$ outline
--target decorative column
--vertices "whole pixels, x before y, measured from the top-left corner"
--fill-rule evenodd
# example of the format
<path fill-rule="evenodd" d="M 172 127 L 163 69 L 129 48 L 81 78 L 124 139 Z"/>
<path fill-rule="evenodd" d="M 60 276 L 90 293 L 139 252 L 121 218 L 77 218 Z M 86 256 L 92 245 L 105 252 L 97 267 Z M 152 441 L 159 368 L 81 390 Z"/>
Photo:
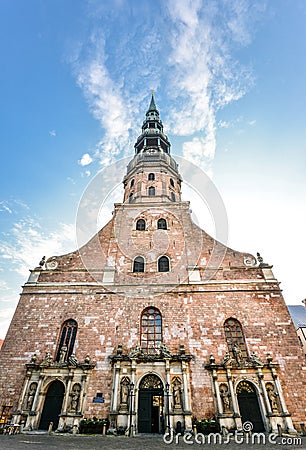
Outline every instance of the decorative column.
<path fill-rule="evenodd" d="M 136 360 L 132 358 L 131 365 L 131 377 L 130 398 L 130 403 L 131 401 L 130 408 L 130 434 L 131 432 L 133 436 L 134 435 L 136 430 L 136 426 L 134 420 L 135 413 L 134 404 L 134 400 L 136 393 L 136 391 L 135 386 L 136 388 L 135 380 L 136 364 Z"/>
<path fill-rule="evenodd" d="M 169 358 L 165 358 L 165 375 L 166 379 L 165 388 L 165 395 L 166 415 L 166 429 L 169 434 L 171 429 L 170 414 L 170 360 Z"/>
<path fill-rule="evenodd" d="M 189 431 L 192 431 L 192 420 L 191 409 L 190 398 L 189 381 L 188 383 L 189 377 L 189 367 L 188 363 L 185 362 L 187 361 L 182 361 L 182 375 L 183 381 L 184 403 L 184 409 L 185 407 L 184 413 L 185 429 Z"/>
<path fill-rule="evenodd" d="M 18 405 L 17 410 L 18 408 L 18 412 L 19 411 L 26 408 L 23 408 L 23 407 L 25 400 L 25 396 L 28 390 L 29 384 L 30 379 L 32 374 L 30 371 L 27 371 L 26 376 L 26 378 L 23 389 Z"/>
<path fill-rule="evenodd" d="M 26 425 L 28 427 L 32 427 L 32 429 L 36 429 L 38 427 L 37 418 L 35 419 L 36 414 L 37 416 L 37 409 L 39 402 L 39 397 L 42 396 L 41 388 L 45 377 L 41 374 L 40 376 L 39 374 L 39 379 L 36 391 L 32 405 L 31 410 L 28 417 Z"/>
<path fill-rule="evenodd" d="M 67 410 L 69 398 L 71 387 L 72 380 L 74 376 L 73 374 L 69 374 L 66 378 L 65 376 L 66 385 L 66 389 L 63 403 L 62 410 L 62 414 L 66 414 L 67 412 Z"/>
<path fill-rule="evenodd" d="M 228 368 L 226 368 L 227 378 L 230 391 L 233 408 L 234 414 L 234 418 L 237 430 L 241 430 L 242 428 L 242 423 L 240 415 L 238 411 L 239 411 L 238 404 L 235 394 L 233 385 L 232 378 L 231 370 Z"/>
<path fill-rule="evenodd" d="M 121 362 L 117 361 L 114 366 L 114 372 L 113 391 L 113 395 L 112 400 L 111 411 L 112 413 L 116 413 L 117 412 L 118 398 L 119 377 L 120 369 L 120 363 Z"/>
<path fill-rule="evenodd" d="M 190 412 L 189 390 L 188 387 L 187 370 L 186 363 L 187 362 L 182 361 L 181 363 L 182 367 L 183 388 L 184 396 L 184 411 L 186 412 Z"/>
<path fill-rule="evenodd" d="M 80 401 L 79 410 L 81 414 L 83 413 L 83 409 L 84 401 L 86 396 L 86 392 L 85 390 L 87 378 L 87 374 L 83 374 L 81 378 L 81 384 Z"/>
<path fill-rule="evenodd" d="M 134 436 L 134 423 L 133 419 L 134 409 L 134 400 L 133 402 L 134 394 L 134 390 L 135 386 L 134 382 L 131 382 L 130 387 L 130 394 L 129 392 L 130 398 L 130 405 L 129 422 L 129 437 Z"/>
<path fill-rule="evenodd" d="M 294 428 L 292 421 L 291 416 L 288 411 L 284 400 L 280 383 L 275 368 L 271 367 L 271 371 L 272 375 L 274 381 L 275 391 L 278 394 L 282 411 L 282 415 L 284 419 L 285 424 L 289 434 L 297 434 L 297 432 Z"/>
<path fill-rule="evenodd" d="M 219 389 L 219 385 L 217 379 L 217 373 L 216 369 L 213 369 L 212 373 L 213 381 L 215 392 L 217 404 L 218 415 L 222 415 L 223 413 L 223 407 Z"/>
<path fill-rule="evenodd" d="M 264 377 L 260 368 L 257 369 L 257 373 L 260 383 L 265 402 L 266 410 L 267 410 L 267 414 L 269 417 L 272 413 L 271 407 L 267 393 L 265 384 L 263 380 L 263 376 Z"/>
<path fill-rule="evenodd" d="M 39 378 L 37 389 L 35 395 L 32 406 L 32 411 L 36 411 L 37 406 L 38 402 L 39 395 L 41 395 L 41 388 L 44 377 L 44 375 L 40 375 Z"/>
<path fill-rule="evenodd" d="M 274 382 L 275 390 L 279 397 L 282 413 L 287 415 L 288 414 L 289 416 L 289 412 L 287 410 L 283 397 L 281 390 L 280 384 L 278 378 L 276 371 L 274 368 L 271 368 L 271 371 Z"/>

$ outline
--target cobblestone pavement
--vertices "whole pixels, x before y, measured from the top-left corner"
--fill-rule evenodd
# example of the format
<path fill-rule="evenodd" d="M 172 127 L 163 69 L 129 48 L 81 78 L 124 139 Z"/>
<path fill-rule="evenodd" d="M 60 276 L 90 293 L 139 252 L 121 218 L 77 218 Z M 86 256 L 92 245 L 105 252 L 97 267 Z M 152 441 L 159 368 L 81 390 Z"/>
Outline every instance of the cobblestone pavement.
<path fill-rule="evenodd" d="M 274 443 L 268 442 L 268 436 L 265 443 L 236 443 L 232 440 L 230 443 L 216 444 L 206 442 L 204 443 L 196 443 L 193 436 L 189 441 L 184 442 L 182 437 L 178 444 L 174 442 L 170 443 L 165 443 L 162 436 L 156 435 L 139 435 L 130 438 L 123 436 L 105 436 L 63 435 L 36 433 L 37 434 L 0 435 L 0 449 L 3 450 L 47 450 L 51 449 L 78 450 L 90 450 L 102 449 L 109 450 L 144 450 L 189 449 L 192 444 L 191 448 L 222 449 L 236 450 L 249 448 L 253 450 L 270 450 L 279 449 L 283 450 L 296 449 L 306 449 L 306 438 L 298 438 L 302 441 L 293 440 L 297 438 L 278 438 Z M 282 443 L 279 439 L 285 439 Z"/>

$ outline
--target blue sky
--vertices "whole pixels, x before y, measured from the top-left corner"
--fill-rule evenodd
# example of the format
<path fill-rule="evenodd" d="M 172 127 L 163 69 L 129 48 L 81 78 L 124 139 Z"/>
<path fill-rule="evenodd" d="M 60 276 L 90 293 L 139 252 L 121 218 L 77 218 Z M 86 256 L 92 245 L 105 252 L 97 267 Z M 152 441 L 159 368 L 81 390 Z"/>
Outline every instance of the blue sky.
<path fill-rule="evenodd" d="M 21 286 L 26 280 L 30 269 L 37 265 L 42 255 L 50 256 L 73 250 L 76 246 L 74 235 L 76 213 L 82 193 L 98 171 L 121 158 L 133 155 L 133 145 L 150 99 L 150 89 L 156 89 L 155 98 L 174 154 L 180 155 L 204 169 L 212 179 L 224 201 L 229 219 L 229 246 L 241 251 L 262 253 L 264 260 L 274 265 L 274 273 L 281 282 L 286 302 L 297 305 L 306 295 L 304 284 L 306 246 L 304 232 L 306 217 L 305 207 L 306 125 L 306 3 L 302 0 L 237 1 L 163 0 L 158 1 L 118 0 L 101 1 L 89 0 L 2 0 L 0 4 L 0 52 L 1 56 L 0 89 L 1 158 L 0 201 L 0 339 L 4 336 L 17 303 Z"/>

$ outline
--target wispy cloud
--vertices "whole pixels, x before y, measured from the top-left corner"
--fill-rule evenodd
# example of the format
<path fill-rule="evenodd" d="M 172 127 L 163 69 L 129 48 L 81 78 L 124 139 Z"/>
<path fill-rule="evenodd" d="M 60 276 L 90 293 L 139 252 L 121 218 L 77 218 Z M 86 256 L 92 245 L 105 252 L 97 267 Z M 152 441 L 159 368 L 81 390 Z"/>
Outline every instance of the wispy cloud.
<path fill-rule="evenodd" d="M 9 206 L 7 202 L 5 201 L 0 201 L 0 213 L 1 211 L 5 212 L 9 212 L 7 213 L 12 214 L 13 211 L 12 210 Z"/>
<path fill-rule="evenodd" d="M 15 223 L 10 232 L 6 233 L 5 238 L 0 239 L 0 265 L 7 265 L 6 261 L 10 260 L 10 269 L 25 277 L 28 275 L 29 268 L 37 266 L 42 256 L 45 255 L 49 257 L 55 254 L 62 254 L 75 249 L 75 226 L 67 224 L 60 224 L 57 230 L 48 233 L 35 219 L 29 217 L 21 220 Z"/>
<path fill-rule="evenodd" d="M 183 156 L 191 160 L 198 165 L 209 167 L 209 162 L 213 160 L 216 147 L 216 116 L 218 111 L 226 105 L 241 98 L 248 90 L 253 83 L 251 71 L 248 67 L 240 66 L 233 57 L 231 51 L 233 44 L 245 45 L 251 41 L 251 35 L 247 26 L 250 20 L 248 9 L 249 5 L 248 1 L 221 2 L 218 8 L 212 3 L 205 3 L 199 0 L 180 2 L 169 0 L 168 4 L 170 17 L 172 21 L 172 30 L 170 62 L 172 66 L 171 91 L 174 100 L 173 107 L 169 114 L 173 130 L 176 134 L 185 135 L 202 134 L 199 138 L 185 143 L 183 147 Z"/>
<path fill-rule="evenodd" d="M 103 135 L 92 157 L 97 157 L 104 166 L 120 156 L 131 155 L 131 149 L 143 118 L 144 98 L 147 103 L 150 88 L 157 88 L 157 100 L 165 98 L 165 106 L 161 111 L 167 125 L 166 132 L 187 138 L 182 147 L 183 156 L 206 168 L 213 160 L 216 148 L 217 112 L 228 104 L 241 98 L 253 84 L 252 71 L 250 67 L 240 64 L 235 57 L 236 50 L 251 43 L 257 19 L 264 8 L 264 1 L 260 1 L 254 6 L 250 0 L 207 2 L 200 0 L 169 0 L 163 3 L 162 14 L 152 14 L 152 8 L 149 3 L 140 3 L 137 8 L 132 2 L 102 3 L 90 1 L 89 16 L 92 21 L 92 33 L 87 41 L 76 45 L 72 63 L 77 82 L 83 91 L 93 115 L 101 124 Z M 157 2 L 156 9 L 162 5 Z"/>
<path fill-rule="evenodd" d="M 49 133 L 50 136 L 52 137 L 56 137 L 56 131 L 54 130 L 50 130 Z"/>
<path fill-rule="evenodd" d="M 104 131 L 104 136 L 98 144 L 96 154 L 100 159 L 102 164 L 107 164 L 112 162 L 122 151 L 126 146 L 129 141 L 129 130 L 131 127 L 131 119 L 128 114 L 128 111 L 121 94 L 120 87 L 111 77 L 105 63 L 104 40 L 104 36 L 100 33 L 92 37 L 92 43 L 95 47 L 95 55 L 82 62 L 78 61 L 74 63 L 74 69 L 77 74 L 77 83 L 82 89 L 88 101 L 91 111 L 96 119 L 99 120 Z M 80 164 L 86 165 L 93 161 L 88 154 L 84 154 Z"/>

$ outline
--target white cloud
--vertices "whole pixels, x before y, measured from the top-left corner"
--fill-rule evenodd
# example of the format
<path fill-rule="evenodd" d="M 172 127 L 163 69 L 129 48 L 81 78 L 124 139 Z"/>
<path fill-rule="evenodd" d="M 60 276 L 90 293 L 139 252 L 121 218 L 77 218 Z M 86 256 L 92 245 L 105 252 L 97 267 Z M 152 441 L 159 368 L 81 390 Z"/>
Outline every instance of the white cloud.
<path fill-rule="evenodd" d="M 0 291 L 3 290 L 8 290 L 9 288 L 9 287 L 6 281 L 4 280 L 0 280 Z"/>
<path fill-rule="evenodd" d="M 105 132 L 104 136 L 97 145 L 97 154 L 100 158 L 101 164 L 107 164 L 113 161 L 122 151 L 122 149 L 126 149 L 130 141 L 129 130 L 132 127 L 130 114 L 121 94 L 121 86 L 112 79 L 105 64 L 104 45 L 104 38 L 99 34 L 91 38 L 96 49 L 95 56 L 84 62 L 78 61 L 75 64 L 75 69 L 77 73 L 77 81 L 89 103 L 91 111 L 96 119 L 100 121 L 101 125 Z"/>
<path fill-rule="evenodd" d="M 232 58 L 230 50 L 233 40 L 243 46 L 250 42 L 251 34 L 247 25 L 250 20 L 247 1 L 225 2 L 217 8 L 211 3 L 205 4 L 200 1 L 191 1 L 178 2 L 174 0 L 170 0 L 168 4 L 169 14 L 173 24 L 169 28 L 171 35 L 171 45 L 172 49 L 169 59 L 171 66 L 171 94 L 173 98 L 173 106 L 169 113 L 172 131 L 176 134 L 188 136 L 201 132 L 205 136 L 198 139 L 197 145 L 190 145 L 190 140 L 184 144 L 184 156 L 205 167 L 214 157 L 216 142 L 215 134 L 216 130 L 215 124 L 217 111 L 226 105 L 242 97 L 252 85 L 252 78 L 250 70 L 246 67 L 241 66 Z M 228 126 L 226 122 L 220 123 L 224 126 Z"/>
<path fill-rule="evenodd" d="M 50 232 L 46 232 L 37 221 L 31 218 L 27 218 L 15 223 L 11 231 L 5 235 L 5 239 L 0 240 L 0 265 L 1 259 L 10 260 L 10 265 L 11 269 L 20 275 L 27 276 L 30 268 L 36 267 L 44 254 L 47 257 L 58 254 L 62 254 L 75 249 L 76 245 L 75 232 L 75 226 L 70 224 L 60 224 L 57 230 Z"/>
<path fill-rule="evenodd" d="M 109 5 L 91 4 L 90 17 L 92 21 L 92 33 L 89 40 L 77 43 L 70 62 L 73 66 L 77 82 L 83 91 L 93 115 L 101 124 L 104 134 L 97 146 L 96 156 L 105 167 L 120 156 L 131 155 L 131 149 L 139 130 L 140 119 L 139 112 L 143 111 L 143 100 L 148 101 L 148 89 L 154 87 L 161 95 L 166 94 L 162 115 L 167 125 L 165 132 L 189 138 L 183 148 L 190 148 L 189 143 L 197 136 L 202 143 L 200 152 L 200 145 L 194 146 L 196 154 L 188 153 L 187 157 L 205 167 L 213 161 L 216 145 L 216 112 L 226 105 L 241 98 L 250 88 L 253 82 L 250 68 L 239 64 L 233 56 L 235 48 L 250 44 L 261 1 L 255 6 L 248 0 L 221 1 L 217 4 L 200 0 L 168 0 L 161 15 L 150 15 L 151 5 L 142 3 L 136 8 L 123 2 L 119 8 L 113 7 L 110 12 Z M 122 22 L 122 16 L 125 12 L 134 25 L 131 29 L 124 28 L 127 22 Z"/>
<path fill-rule="evenodd" d="M 229 121 L 221 120 L 218 122 L 218 126 L 221 128 L 228 128 L 232 125 L 231 124 Z"/>
<path fill-rule="evenodd" d="M 56 135 L 56 131 L 55 130 L 51 130 L 50 129 L 49 134 L 51 137 L 55 137 Z"/>
<path fill-rule="evenodd" d="M 86 166 L 90 164 L 93 160 L 93 158 L 87 153 L 86 152 L 78 162 L 81 166 Z"/>
<path fill-rule="evenodd" d="M 0 204 L 0 212 L 3 211 L 3 212 L 7 212 L 11 214 L 12 214 L 13 211 L 12 210 L 8 205 L 8 203 L 4 201 L 1 201 Z"/>

